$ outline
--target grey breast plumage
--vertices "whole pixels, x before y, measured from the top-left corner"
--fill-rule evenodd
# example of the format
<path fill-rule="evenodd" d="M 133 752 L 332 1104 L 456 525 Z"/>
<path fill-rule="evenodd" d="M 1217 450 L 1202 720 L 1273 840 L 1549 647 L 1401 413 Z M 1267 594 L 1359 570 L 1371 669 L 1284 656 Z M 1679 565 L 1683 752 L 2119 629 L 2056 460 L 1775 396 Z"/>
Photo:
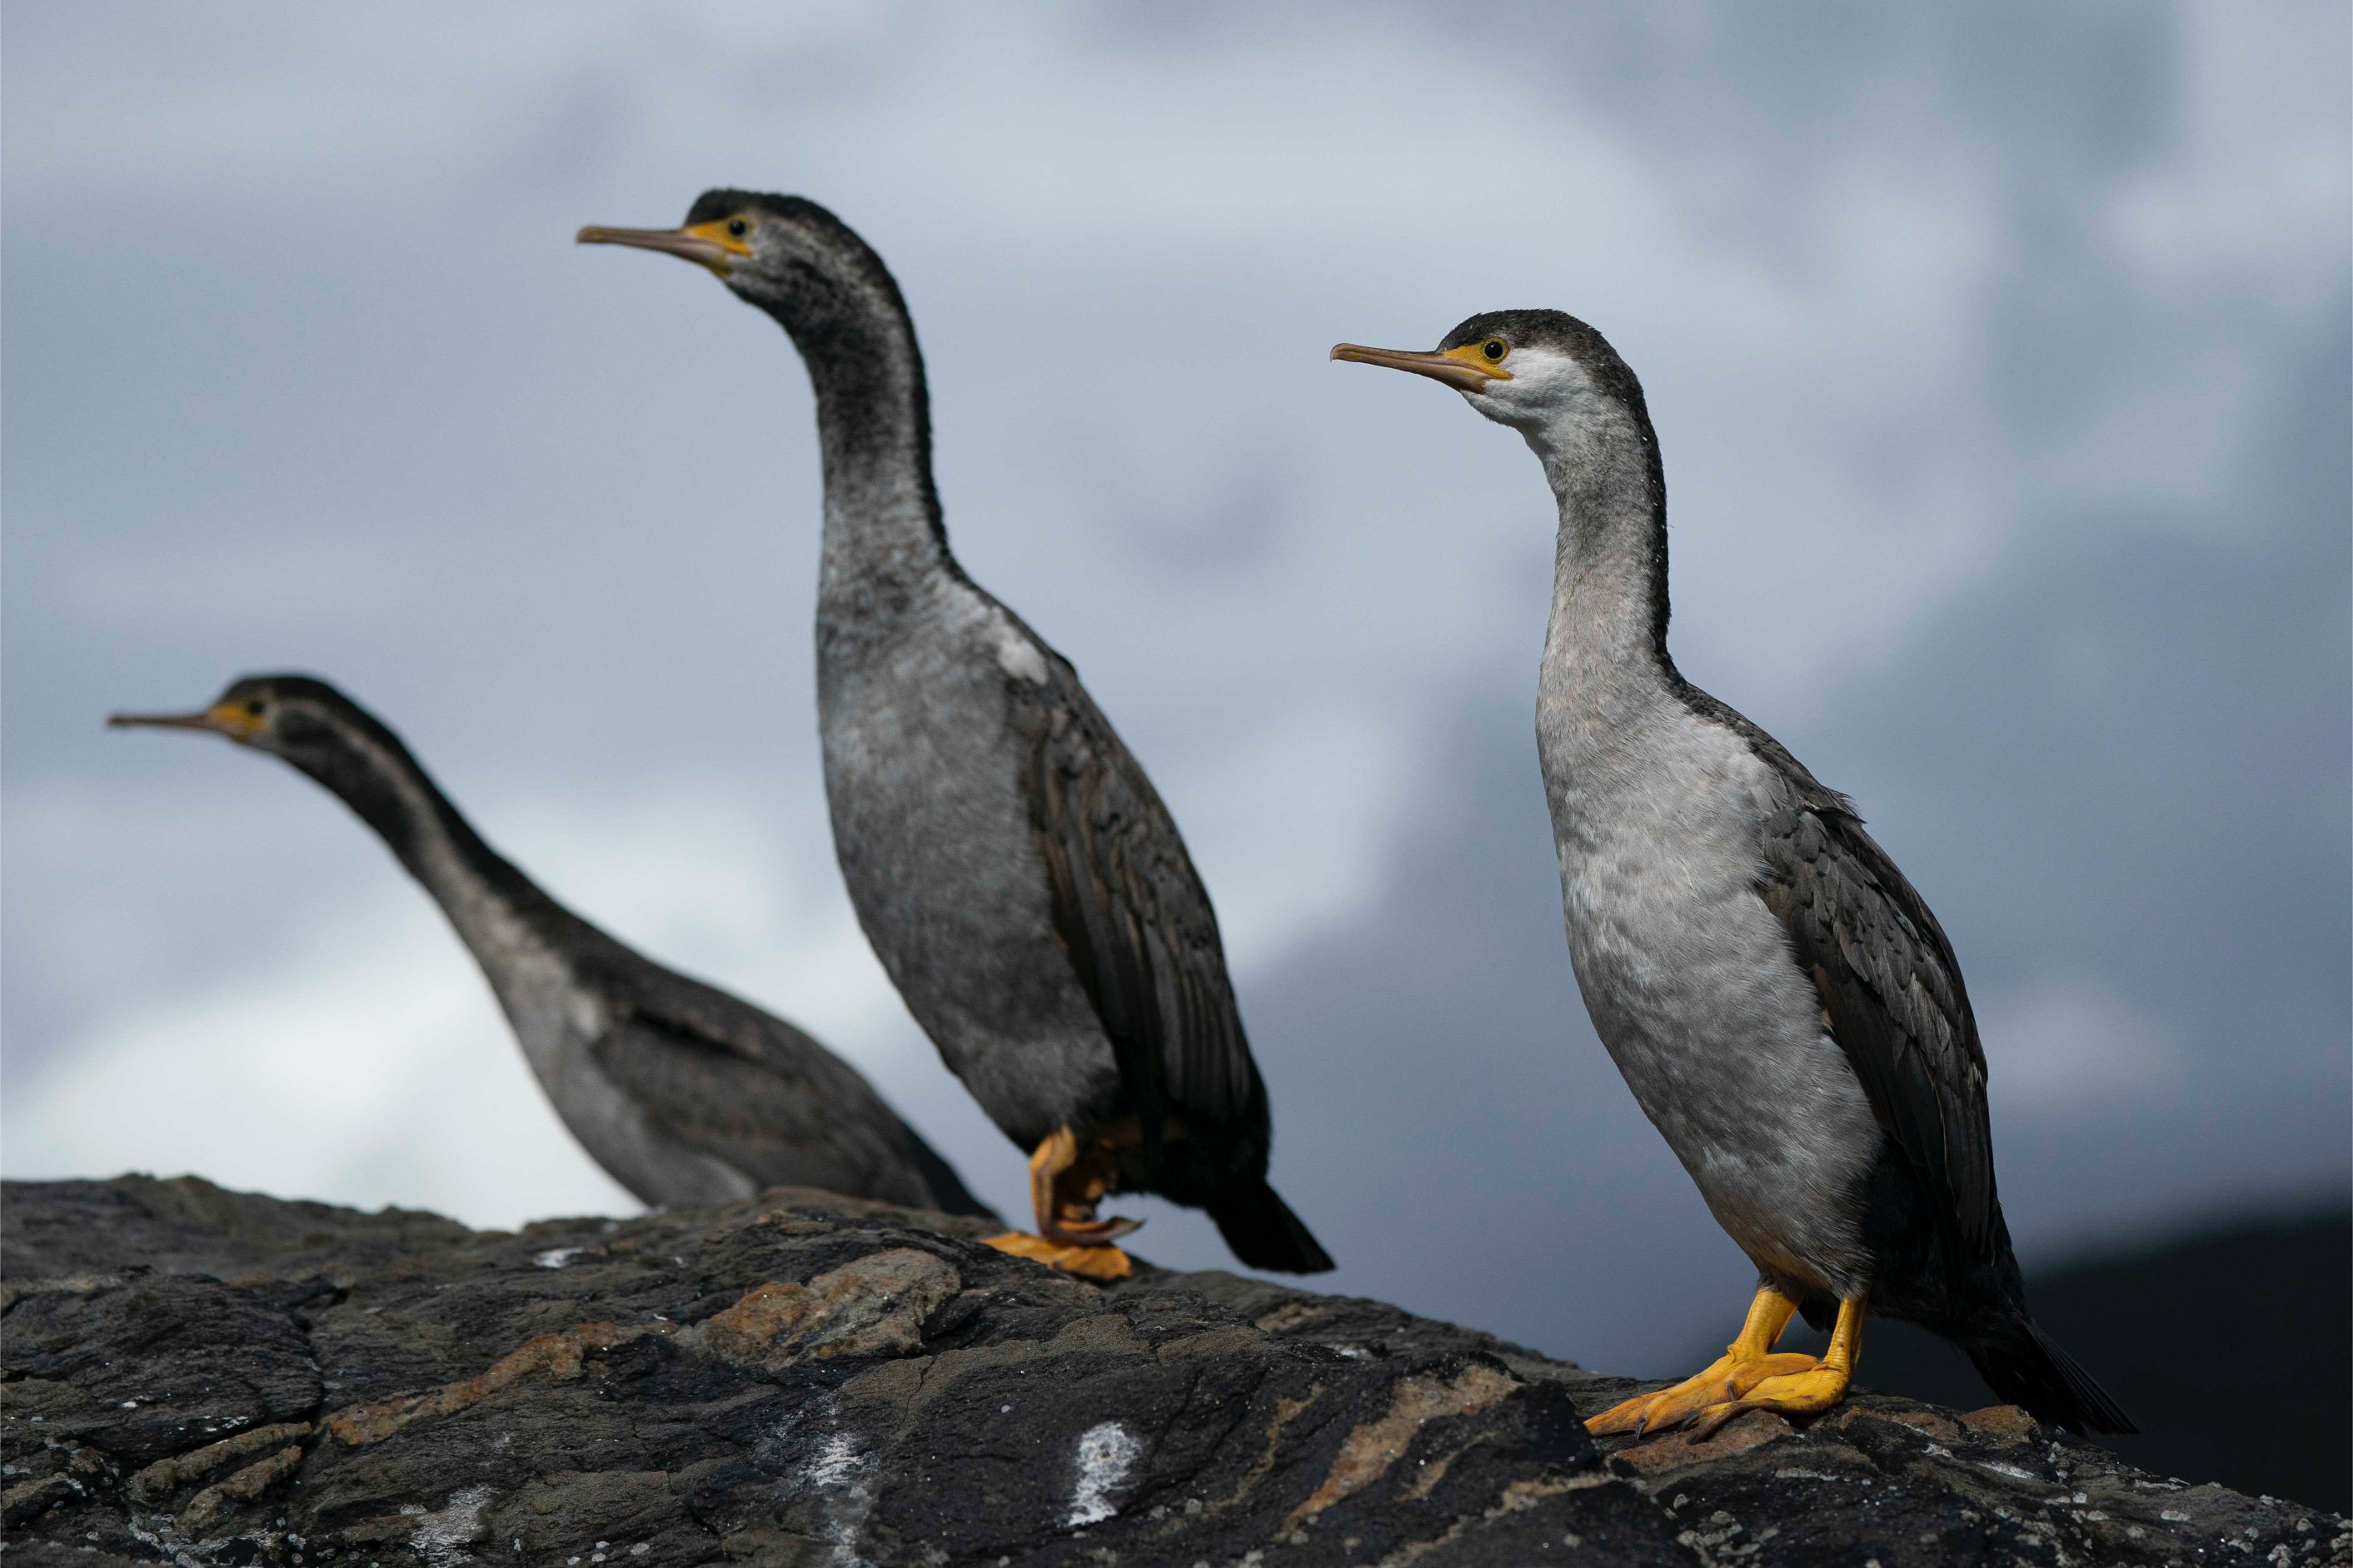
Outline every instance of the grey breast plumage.
<path fill-rule="evenodd" d="M 1071 667 L 1008 608 L 943 565 L 930 592 L 913 597 L 923 620 L 880 642 L 831 625 L 820 635 L 820 714 L 839 850 L 854 905 L 889 973 L 948 1061 L 997 1123 L 1026 1148 L 1061 1124 L 1085 1127 L 1134 1112 L 1152 1135 L 1158 1113 L 1180 1112 L 1218 1162 L 1263 1167 L 1265 1099 L 1231 991 L 1213 909 L 1171 814 Z M 871 612 L 843 612 L 839 584 L 820 615 L 855 614 L 871 630 Z M 1175 1173 L 1176 1196 L 1211 1178 Z"/>
<path fill-rule="evenodd" d="M 1758 896 L 1789 936 L 1792 959 L 1811 983 L 1821 1005 L 1823 1026 L 1860 1082 L 1880 1127 L 1931 1186 L 1950 1221 L 1950 1237 L 1974 1257 L 1990 1257 L 1997 1205 L 1990 1143 L 1987 1064 L 1961 973 L 1948 938 L 1919 893 L 1866 829 L 1852 800 L 1825 785 L 1763 728 L 1676 676 L 1677 697 L 1694 715 L 1735 735 L 1780 783 L 1756 823 Z"/>

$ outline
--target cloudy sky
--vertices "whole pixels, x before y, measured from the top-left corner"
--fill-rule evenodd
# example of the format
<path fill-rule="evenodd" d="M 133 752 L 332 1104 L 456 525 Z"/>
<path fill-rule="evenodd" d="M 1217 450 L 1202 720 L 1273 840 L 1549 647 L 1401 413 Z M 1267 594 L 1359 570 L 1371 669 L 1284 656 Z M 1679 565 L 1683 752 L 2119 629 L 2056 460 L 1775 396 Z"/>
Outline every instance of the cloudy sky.
<path fill-rule="evenodd" d="M 488 836 L 578 910 L 654 954 L 790 1016 L 860 1065 L 996 1204 L 1018 1208 L 1023 1163 L 943 1069 L 861 943 L 833 865 L 816 771 L 810 639 L 818 483 L 806 382 L 781 333 L 690 268 L 569 242 L 580 223 L 668 224 L 719 183 L 810 194 L 859 226 L 900 275 L 929 354 L 947 522 L 965 564 L 1075 661 L 1171 801 L 1214 891 L 1277 1119 L 1275 1179 L 1344 1264 L 1335 1282 L 1619 1369 L 1656 1371 L 1732 1324 L 1749 1277 L 1594 1042 L 1570 975 L 1530 730 L 1553 516 L 1525 448 L 1434 387 L 1324 362 L 1334 340 L 1426 345 L 1474 310 L 1549 304 L 1599 325 L 1646 381 L 1670 474 L 1678 660 L 1856 798 L 1954 935 L 1986 1030 L 2004 1200 L 2029 1261 L 2347 1184 L 2348 1107 L 2348 20 L 2342 5 L 1556 8 L 1124 8 L 122 6 L 8 6 L 0 245 L 5 372 L 5 1144 L 9 1176 L 188 1171 L 272 1193 L 436 1207 L 484 1225 L 632 1205 L 564 1136 L 440 917 L 340 805 L 278 763 L 200 739 L 102 732 L 110 708 L 195 705 L 239 671 L 301 668 L 335 679 L 399 728 Z M 1176 1265 L 1224 1259 L 1204 1221 L 1152 1203 L 1140 1250 Z"/>

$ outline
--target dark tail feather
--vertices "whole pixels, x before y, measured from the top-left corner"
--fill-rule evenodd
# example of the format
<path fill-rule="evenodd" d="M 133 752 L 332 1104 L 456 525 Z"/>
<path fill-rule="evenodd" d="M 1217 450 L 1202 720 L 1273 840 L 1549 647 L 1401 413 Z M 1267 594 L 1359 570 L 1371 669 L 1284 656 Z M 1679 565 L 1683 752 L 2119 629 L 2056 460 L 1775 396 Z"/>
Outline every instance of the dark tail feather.
<path fill-rule="evenodd" d="M 1986 1384 L 2005 1401 L 2022 1406 L 2038 1419 L 2078 1432 L 2132 1433 L 2138 1428 L 2092 1377 L 2043 1333 L 2031 1319 L 2021 1316 L 1963 1346 Z"/>
<path fill-rule="evenodd" d="M 1229 1194 L 1208 1207 L 1209 1214 L 1236 1258 L 1250 1268 L 1290 1273 L 1319 1273 L 1335 1266 L 1302 1221 L 1262 1179 L 1252 1185 Z"/>

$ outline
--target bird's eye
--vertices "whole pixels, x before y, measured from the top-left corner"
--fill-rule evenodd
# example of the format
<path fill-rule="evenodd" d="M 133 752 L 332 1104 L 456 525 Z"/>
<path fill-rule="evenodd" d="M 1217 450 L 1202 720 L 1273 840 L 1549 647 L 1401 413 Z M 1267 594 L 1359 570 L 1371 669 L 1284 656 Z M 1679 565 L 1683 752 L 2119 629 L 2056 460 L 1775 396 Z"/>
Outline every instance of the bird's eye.
<path fill-rule="evenodd" d="M 733 237 L 741 238 L 748 233 L 748 221 L 739 216 L 730 220 L 727 225 L 727 232 Z"/>
<path fill-rule="evenodd" d="M 1484 342 L 1482 349 L 1485 358 L 1491 362 L 1498 362 L 1503 359 L 1508 351 L 1506 343 L 1499 338 L 1491 338 Z"/>
<path fill-rule="evenodd" d="M 267 701 L 258 699 L 248 700 L 246 705 L 248 712 L 251 717 L 259 719 L 264 716 L 267 707 Z"/>

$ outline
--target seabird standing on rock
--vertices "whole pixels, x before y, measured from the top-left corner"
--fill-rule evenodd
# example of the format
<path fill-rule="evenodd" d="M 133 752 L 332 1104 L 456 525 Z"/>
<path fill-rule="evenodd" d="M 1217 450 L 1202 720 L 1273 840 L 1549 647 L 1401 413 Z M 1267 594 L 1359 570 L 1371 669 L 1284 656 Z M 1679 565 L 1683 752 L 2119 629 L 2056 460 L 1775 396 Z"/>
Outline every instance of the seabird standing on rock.
<path fill-rule="evenodd" d="M 1854 809 L 1755 724 L 1684 680 L 1669 657 L 1665 493 L 1659 449 L 1638 379 L 1597 331 L 1557 310 L 1508 310 L 1467 319 L 1431 353 L 1337 345 L 1331 357 L 1412 371 L 1456 389 L 1484 416 L 1519 430 L 1542 462 L 1558 504 L 1555 591 L 1539 679 L 1536 735 L 1554 827 L 1573 967 L 1598 1033 L 1638 1100 L 1761 1276 L 1745 1326 L 1721 1360 L 1682 1384 L 1621 1403 L 1587 1423 L 1598 1434 L 1694 1425 L 1694 1441 L 1750 1408 L 1811 1415 L 1842 1398 L 1856 1363 L 1865 1305 L 1955 1340 L 1999 1395 L 2071 1429 L 2132 1431 L 2121 1409 L 2033 1323 L 1995 1191 L 1982 1050 L 1953 950 L 1925 902 L 1863 827 Z M 1772 1350 L 1796 1312 L 1835 1325 L 1823 1358 Z"/>
<path fill-rule="evenodd" d="M 480 838 L 391 730 L 330 684 L 305 676 L 272 675 L 237 679 L 207 709 L 182 715 L 112 715 L 109 724 L 202 730 L 279 757 L 324 785 L 372 827 L 436 900 L 481 967 L 543 1090 L 572 1134 L 609 1174 L 648 1205 L 691 1205 L 738 1200 L 776 1184 L 810 1186 L 915 1207 L 992 1217 L 941 1157 L 895 1115 L 860 1073 L 797 1028 L 726 994 L 658 965 L 570 912 Z"/>
<path fill-rule="evenodd" d="M 895 282 L 876 253 L 827 209 L 802 199 L 719 189 L 703 195 L 677 231 L 583 228 L 579 240 L 655 249 L 699 263 L 785 327 L 813 381 L 825 483 L 817 627 L 819 728 L 837 853 L 863 929 L 911 1010 L 989 1116 L 1030 1156 L 1037 1237 L 1006 1236 L 997 1245 L 1096 1278 L 1118 1278 L 1129 1263 L 1113 1242 L 1134 1222 L 1095 1217 L 1104 1194 L 1140 1189 L 1208 1211 L 1236 1256 L 1250 1267 L 1302 1273 L 1330 1268 L 1330 1258 L 1265 1180 L 1271 1129 L 1266 1094 L 1238 1015 L 1212 906 L 1168 810 L 1067 662 L 963 572 L 948 547 L 933 479 L 926 384 L 913 323 Z"/>

